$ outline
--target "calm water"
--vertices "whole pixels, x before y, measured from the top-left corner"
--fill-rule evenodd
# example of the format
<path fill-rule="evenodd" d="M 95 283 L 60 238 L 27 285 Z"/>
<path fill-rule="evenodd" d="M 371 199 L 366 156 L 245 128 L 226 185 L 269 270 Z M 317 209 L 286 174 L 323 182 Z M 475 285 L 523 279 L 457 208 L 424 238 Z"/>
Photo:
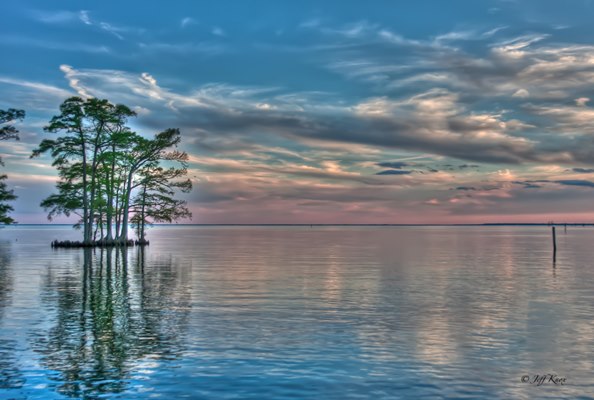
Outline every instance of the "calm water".
<path fill-rule="evenodd" d="M 55 238 L 76 238 L 78 234 L 65 227 L 18 227 L 0 228 L 0 399 L 122 398 L 207 399 L 335 399 L 484 398 L 489 399 L 594 398 L 594 318 L 594 228 L 559 229 L 557 265 L 551 259 L 550 227 L 156 227 L 149 232 L 151 245 L 145 249 L 84 252 L 70 249 L 51 250 L 48 243 Z M 527 374 L 532 381 L 537 374 L 554 374 L 566 379 L 565 385 L 521 383 L 521 377 Z"/>

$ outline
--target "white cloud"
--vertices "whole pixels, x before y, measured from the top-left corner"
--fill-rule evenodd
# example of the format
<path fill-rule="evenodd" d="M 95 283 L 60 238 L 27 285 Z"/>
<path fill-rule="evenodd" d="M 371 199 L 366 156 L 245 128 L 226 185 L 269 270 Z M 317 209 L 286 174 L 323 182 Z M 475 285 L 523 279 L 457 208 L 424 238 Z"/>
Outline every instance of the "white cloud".
<path fill-rule="evenodd" d="M 144 29 L 136 28 L 128 26 L 117 26 L 107 22 L 103 21 L 97 21 L 91 18 L 89 11 L 85 10 L 81 10 L 78 14 L 80 21 L 89 26 L 93 26 L 98 28 L 112 35 L 120 40 L 124 40 L 122 33 L 129 33 L 142 34 L 144 31 Z"/>
<path fill-rule="evenodd" d="M 478 36 L 476 32 L 472 31 L 454 31 L 442 34 L 435 37 L 435 41 L 439 43 L 440 42 L 447 41 L 470 40 L 475 38 Z"/>
<path fill-rule="evenodd" d="M 576 99 L 575 98 L 575 102 L 577 106 L 581 106 L 582 107 L 586 106 L 586 105 L 590 100 L 590 98 L 585 97 L 581 97 Z"/>
<path fill-rule="evenodd" d="M 185 17 L 181 19 L 180 24 L 181 28 L 184 28 L 188 26 L 193 24 L 197 24 L 197 21 L 191 17 Z"/>
<path fill-rule="evenodd" d="M 350 38 L 360 38 L 375 32 L 379 29 L 379 25 L 371 23 L 365 20 L 357 21 L 357 22 L 344 25 L 339 28 L 317 27 L 321 32 L 332 35 L 337 35 L 344 36 Z"/>
<path fill-rule="evenodd" d="M 225 33 L 220 27 L 213 27 L 212 31 L 211 31 L 213 35 L 222 37 L 227 35 Z"/>
<path fill-rule="evenodd" d="M 35 19 L 41 22 L 49 24 L 60 24 L 69 22 L 74 21 L 78 19 L 77 13 L 70 11 L 53 11 L 35 10 L 31 12 L 31 13 Z"/>
<path fill-rule="evenodd" d="M 358 115 L 365 117 L 372 117 L 385 116 L 389 115 L 393 107 L 393 103 L 391 103 L 386 97 L 377 98 L 369 99 L 356 105 L 354 108 L 354 112 Z"/>
<path fill-rule="evenodd" d="M 594 133 L 594 125 L 591 124 L 594 119 L 594 109 L 589 107 L 585 107 L 585 101 L 583 105 L 579 104 L 575 106 L 557 105 L 532 105 L 529 111 L 535 114 L 549 118 L 549 129 L 555 130 L 558 134 L 573 135 L 590 134 Z"/>
<path fill-rule="evenodd" d="M 133 105 L 138 105 L 150 109 L 156 107 L 152 102 L 157 101 L 163 106 L 175 111 L 182 107 L 216 108 L 221 111 L 230 110 L 234 107 L 257 109 L 262 102 L 255 100 L 254 96 L 276 90 L 275 88 L 242 87 L 222 84 L 211 84 L 203 85 L 188 94 L 180 94 L 160 86 L 157 79 L 146 71 L 139 75 L 119 70 L 76 69 L 68 65 L 61 65 L 60 69 L 68 80 L 70 86 L 82 97 L 94 97 L 109 98 L 115 101 Z"/>
<path fill-rule="evenodd" d="M 422 41 L 410 39 L 404 37 L 398 34 L 392 32 L 386 29 L 382 29 L 378 31 L 378 36 L 383 39 L 390 43 L 398 45 L 415 46 L 425 46 L 430 47 L 429 43 L 423 43 Z"/>
<path fill-rule="evenodd" d="M 481 36 L 485 38 L 487 38 L 493 36 L 499 32 L 508 28 L 507 26 L 499 26 L 483 33 Z"/>
<path fill-rule="evenodd" d="M 71 95 L 71 93 L 61 88 L 53 86 L 38 82 L 24 80 L 5 77 L 0 76 L 0 83 L 3 83 L 27 88 L 32 89 L 41 93 L 59 98 L 63 98 L 67 97 Z"/>
<path fill-rule="evenodd" d="M 79 18 L 84 24 L 89 25 L 93 25 L 93 24 L 90 19 L 88 11 L 84 10 L 81 10 L 79 13 Z"/>
<path fill-rule="evenodd" d="M 464 94 L 444 89 L 434 89 L 399 97 L 381 96 L 364 99 L 356 103 L 331 102 L 328 97 L 292 96 L 286 93 L 277 94 L 278 88 L 240 87 L 224 84 L 208 84 L 181 93 L 161 86 L 156 78 L 147 72 L 136 74 L 118 70 L 75 69 L 64 64 L 61 68 L 72 87 L 82 96 L 94 96 L 146 109 L 145 117 L 150 118 L 153 125 L 164 126 L 170 120 L 184 129 L 201 129 L 205 134 L 251 141 L 257 135 L 319 146 L 320 142 L 361 145 L 383 149 L 398 149 L 429 153 L 474 161 L 519 163 L 526 162 L 563 162 L 572 160 L 571 147 L 567 144 L 555 149 L 539 150 L 540 139 L 522 135 L 525 131 L 536 127 L 517 117 L 508 119 L 503 111 L 475 111 L 461 100 Z M 546 115 L 546 110 L 533 110 L 533 114 Z M 549 111 L 548 115 L 560 121 L 560 116 Z"/>
<path fill-rule="evenodd" d="M 122 35 L 118 33 L 118 28 L 115 27 L 108 23 L 104 22 L 99 22 L 99 24 L 100 28 L 110 33 L 120 40 L 124 40 L 124 38 Z"/>
<path fill-rule="evenodd" d="M 518 89 L 512 96 L 512 97 L 523 98 L 528 98 L 530 95 L 529 91 L 525 89 L 521 88 L 522 89 Z"/>
<path fill-rule="evenodd" d="M 543 40 L 549 36 L 545 34 L 535 34 L 533 35 L 526 35 L 497 43 L 493 45 L 493 51 L 497 56 L 505 59 L 516 60 L 520 59 L 527 55 L 526 49 L 533 44 Z"/>
<path fill-rule="evenodd" d="M 79 84 L 79 79 L 76 78 L 76 71 L 71 66 L 67 65 L 60 65 L 60 69 L 65 75 L 69 83 L 69 86 L 75 90 L 78 94 L 80 96 L 84 98 L 88 98 L 93 97 L 92 93 L 88 92 L 86 88 Z"/>
<path fill-rule="evenodd" d="M 102 45 L 94 45 L 76 42 L 70 42 L 66 43 L 62 42 L 58 42 L 37 38 L 32 38 L 24 36 L 0 35 L 0 44 L 11 46 L 25 46 L 38 47 L 47 50 L 56 50 L 68 52 L 99 53 L 109 53 L 112 51 L 109 47 Z"/>
<path fill-rule="evenodd" d="M 310 18 L 312 19 L 308 19 L 300 23 L 299 26 L 301 28 L 316 28 L 320 26 L 321 24 L 321 20 L 318 18 Z"/>
<path fill-rule="evenodd" d="M 192 53 L 201 54 L 207 56 L 212 56 L 223 53 L 227 51 L 227 47 L 220 44 L 221 43 L 205 42 L 182 42 L 174 43 L 154 42 L 148 43 L 140 42 L 138 45 L 141 50 L 149 52 L 161 52 L 185 54 Z"/>
<path fill-rule="evenodd" d="M 141 74 L 141 80 L 145 82 L 146 82 L 152 86 L 157 86 L 157 82 L 156 79 L 146 72 Z"/>

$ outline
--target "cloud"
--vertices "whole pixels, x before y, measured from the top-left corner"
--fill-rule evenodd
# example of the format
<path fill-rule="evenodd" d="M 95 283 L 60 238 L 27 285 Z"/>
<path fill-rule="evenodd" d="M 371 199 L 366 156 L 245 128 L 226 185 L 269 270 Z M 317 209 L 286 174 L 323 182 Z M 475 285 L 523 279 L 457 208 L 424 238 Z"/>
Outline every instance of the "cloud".
<path fill-rule="evenodd" d="M 546 39 L 549 35 L 545 34 L 531 34 L 527 35 L 521 36 L 493 44 L 492 46 L 497 55 L 510 58 L 518 58 L 524 56 L 525 54 L 522 50 L 527 48 L 531 45 L 542 40 Z"/>
<path fill-rule="evenodd" d="M 499 32 L 504 30 L 508 28 L 508 26 L 499 26 L 483 33 L 482 34 L 481 36 L 487 38 L 485 37 L 489 37 L 493 36 Z"/>
<path fill-rule="evenodd" d="M 543 186 L 539 183 L 551 182 L 548 180 L 540 180 L 536 181 L 514 181 L 511 183 L 522 186 L 525 189 L 535 189 L 540 188 Z"/>
<path fill-rule="evenodd" d="M 66 43 L 36 38 L 32 38 L 24 36 L 0 35 L 0 43 L 10 46 L 27 46 L 40 48 L 46 51 L 51 50 L 55 50 L 67 52 L 78 52 L 96 54 L 107 54 L 111 52 L 110 47 L 103 45 L 95 45 L 76 42 L 72 42 Z"/>
<path fill-rule="evenodd" d="M 83 10 L 79 12 L 79 18 L 84 24 L 89 25 L 93 25 L 93 24 L 90 19 L 88 11 Z"/>
<path fill-rule="evenodd" d="M 586 180 L 574 179 L 563 179 L 559 180 L 543 179 L 538 180 L 515 181 L 511 183 L 522 185 L 527 188 L 537 188 L 542 186 L 537 184 L 552 183 L 567 186 L 590 187 L 594 187 L 594 182 Z"/>
<path fill-rule="evenodd" d="M 227 52 L 227 47 L 219 43 L 215 43 L 208 41 L 204 41 L 200 42 L 177 42 L 173 43 L 159 42 L 149 42 L 151 43 L 140 42 L 138 45 L 141 50 L 162 55 L 164 53 L 173 53 L 177 55 L 183 55 L 192 54 L 190 55 L 201 54 L 211 56 L 221 54 Z"/>
<path fill-rule="evenodd" d="M 61 88 L 46 84 L 38 82 L 24 80 L 5 77 L 0 76 L 0 83 L 3 83 L 22 87 L 35 90 L 40 93 L 48 95 L 59 98 L 64 98 L 71 95 L 71 93 Z"/>
<path fill-rule="evenodd" d="M 526 98 L 530 97 L 530 94 L 528 90 L 521 88 L 519 89 L 513 93 L 512 97 L 521 98 Z"/>
<path fill-rule="evenodd" d="M 74 12 L 70 11 L 61 10 L 57 11 L 37 10 L 32 10 L 31 15 L 37 20 L 44 23 L 51 24 L 61 24 L 74 21 L 78 19 L 78 14 Z"/>
<path fill-rule="evenodd" d="M 119 33 L 118 32 L 119 29 L 106 22 L 100 22 L 99 25 L 102 29 L 110 33 L 120 40 L 124 40 L 124 37 Z"/>
<path fill-rule="evenodd" d="M 409 162 L 395 161 L 393 162 L 380 162 L 375 165 L 386 168 L 399 169 L 403 168 L 404 167 L 412 165 Z"/>
<path fill-rule="evenodd" d="M 154 126 L 163 127 L 170 118 L 176 126 L 191 129 L 199 128 L 211 135 L 238 135 L 248 140 L 286 140 L 304 143 L 314 140 L 319 142 L 346 143 L 376 147 L 382 149 L 398 149 L 416 152 L 423 152 L 470 161 L 491 163 L 560 162 L 571 162 L 575 159 L 585 160 L 586 155 L 578 153 L 579 147 L 547 148 L 534 139 L 516 134 L 528 125 L 513 118 L 505 118 L 503 113 L 474 112 L 461 102 L 458 94 L 445 90 L 436 89 L 401 99 L 371 98 L 355 104 L 335 104 L 325 99 L 291 97 L 275 88 L 250 88 L 208 84 L 183 93 L 178 93 L 160 86 L 155 78 L 147 74 L 138 75 L 116 70 L 79 70 L 66 66 L 61 66 L 71 85 L 82 97 L 90 95 L 109 98 L 128 104 L 134 104 L 153 111 L 142 120 Z M 164 113 L 160 108 L 172 110 L 173 114 Z M 271 105 L 264 109 L 261 104 Z"/>
<path fill-rule="evenodd" d="M 546 104 L 540 105 L 532 104 L 525 107 L 526 110 L 534 115 L 543 117 L 543 121 L 546 121 L 549 129 L 556 132 L 561 135 L 594 133 L 594 127 L 591 123 L 594 117 L 594 108 L 586 107 L 577 105 L 573 106 L 563 105 L 552 105 Z"/>
<path fill-rule="evenodd" d="M 572 171 L 576 173 L 594 173 L 594 169 L 592 168 L 572 168 Z"/>
<path fill-rule="evenodd" d="M 436 36 L 434 40 L 438 43 L 440 42 L 449 41 L 469 40 L 477 37 L 477 33 L 473 31 L 452 31 L 447 33 Z"/>
<path fill-rule="evenodd" d="M 586 105 L 590 100 L 590 98 L 585 97 L 581 97 L 576 99 L 575 98 L 575 102 L 577 106 L 586 106 Z"/>
<path fill-rule="evenodd" d="M 594 116 L 585 95 L 594 88 L 594 46 L 554 41 L 555 33 L 540 32 L 502 37 L 511 30 L 498 29 L 481 35 L 476 31 L 455 31 L 430 39 L 410 39 L 376 24 L 365 23 L 350 40 L 348 48 L 340 48 L 340 40 L 326 42 L 325 67 L 351 80 L 358 80 L 380 96 L 364 99 L 352 106 L 359 129 L 370 131 L 365 139 L 345 129 L 341 139 L 368 144 L 382 143 L 387 147 L 402 148 L 413 151 L 428 151 L 435 154 L 480 162 L 535 163 L 592 163 L 591 140 L 586 136 L 594 132 L 590 123 Z M 436 97 L 435 101 L 423 101 L 423 108 L 439 104 L 450 108 L 451 116 L 441 110 L 421 120 L 421 111 L 411 106 L 424 97 Z M 482 41 L 484 52 L 464 44 L 470 40 Z M 340 29 L 319 28 L 326 40 Z M 458 145 L 466 154 L 448 148 L 449 143 Z M 438 121 L 448 129 L 438 129 Z M 367 118 L 369 126 L 360 122 Z M 567 106 L 575 101 L 576 107 Z M 474 158 L 470 153 L 481 155 Z"/>
<path fill-rule="evenodd" d="M 493 36 L 502 31 L 503 27 L 480 34 L 472 31 L 456 31 L 437 36 L 432 40 L 410 39 L 386 29 L 367 24 L 366 35 L 358 35 L 352 38 L 348 50 L 337 48 L 332 51 L 340 61 L 329 61 L 327 67 L 348 77 L 375 84 L 379 88 L 389 88 L 396 89 L 420 87 L 426 88 L 438 87 L 464 91 L 468 95 L 483 97 L 490 96 L 512 97 L 517 98 L 559 99 L 581 90 L 584 84 L 594 84 L 594 65 L 590 62 L 594 55 L 594 46 L 550 42 L 552 35 L 547 33 L 535 33 L 516 36 L 493 42 Z M 488 51 L 479 54 L 463 47 L 463 43 L 469 40 L 480 41 Z"/>
<path fill-rule="evenodd" d="M 299 26 L 301 28 L 315 28 L 320 26 L 321 24 L 321 20 L 318 18 L 310 18 L 300 23 Z"/>
<path fill-rule="evenodd" d="M 322 32 L 327 34 L 334 35 L 342 36 L 350 39 L 363 37 L 367 35 L 372 34 L 378 29 L 379 25 L 371 23 L 365 20 L 361 20 L 353 23 L 345 24 L 338 28 L 334 28 L 326 27 L 318 25 L 312 27 L 318 29 Z"/>
<path fill-rule="evenodd" d="M 89 93 L 83 86 L 79 85 L 79 79 L 76 78 L 76 71 L 71 66 L 65 65 L 60 65 L 60 69 L 65 75 L 69 83 L 69 86 L 76 91 L 79 96 L 86 98 L 94 97 L 93 94 Z"/>
<path fill-rule="evenodd" d="M 412 173 L 412 171 L 408 170 L 387 170 L 376 173 L 375 175 L 408 175 Z"/>
<path fill-rule="evenodd" d="M 224 30 L 219 27 L 213 27 L 213 28 L 211 32 L 213 35 L 222 37 L 226 36 Z"/>
<path fill-rule="evenodd" d="M 144 136 L 168 127 L 180 127 L 183 133 L 182 149 L 191 153 L 190 169 L 197 188 L 189 197 L 197 214 L 236 221 L 255 219 L 251 214 L 300 220 L 300 214 L 323 219 L 335 212 L 381 222 L 390 214 L 405 219 L 407 211 L 419 207 L 441 216 L 458 218 L 469 213 L 520 212 L 514 201 L 530 201 L 536 208 L 567 193 L 586 199 L 594 167 L 594 133 L 589 95 L 594 89 L 594 45 L 572 43 L 570 32 L 555 32 L 553 25 L 532 24 L 525 31 L 521 26 L 450 24 L 456 29 L 411 35 L 383 23 L 362 19 L 343 23 L 309 14 L 296 17 L 294 29 L 284 28 L 282 36 L 274 36 L 275 26 L 255 40 L 271 40 L 270 44 L 253 45 L 253 55 L 267 61 L 253 72 L 247 64 L 242 76 L 254 82 L 265 82 L 279 59 L 295 61 L 298 73 L 282 87 L 259 85 L 247 86 L 215 81 L 208 72 L 220 62 L 232 63 L 244 56 L 234 41 L 213 37 L 229 34 L 212 22 L 201 21 L 203 39 L 187 36 L 197 21 L 190 15 L 177 15 L 172 26 L 145 34 L 142 29 L 120 25 L 117 19 L 105 21 L 98 11 L 61 11 L 32 13 L 37 28 L 77 29 L 90 36 L 86 42 L 51 43 L 63 32 L 32 38 L 6 34 L 0 40 L 6 46 L 47 48 L 63 59 L 64 84 L 0 75 L 0 84 L 11 101 L 43 103 L 23 124 L 22 134 L 38 140 L 43 125 L 57 110 L 58 102 L 73 94 L 102 97 L 131 106 L 140 113 L 130 124 Z M 113 55 L 102 64 L 116 63 L 112 69 L 82 68 L 74 53 Z M 19 159 L 29 150 L 4 143 L 12 169 L 25 167 Z M 155 61 L 168 58 L 178 60 L 180 77 L 168 75 L 166 66 Z M 194 78 L 182 74 L 193 65 L 184 63 L 205 62 Z M 146 69 L 128 68 L 130 56 Z M 301 86 L 306 75 L 308 92 L 297 89 Z M 114 54 L 114 50 L 126 49 L 130 54 Z"/>
<path fill-rule="evenodd" d="M 196 20 L 191 17 L 185 17 L 181 19 L 180 24 L 181 28 L 184 28 L 191 25 L 199 23 Z"/>
<path fill-rule="evenodd" d="M 39 122 L 33 119 L 31 110 L 35 110 L 35 113 L 48 113 L 56 110 L 61 101 L 68 97 L 73 96 L 72 92 L 59 87 L 40 82 L 26 80 L 13 78 L 0 75 L 0 89 L 6 94 L 5 98 L 11 101 L 5 100 L 8 104 L 3 107 L 0 103 L 0 108 L 4 108 L 13 107 L 18 104 L 18 108 L 24 108 L 27 112 L 27 117 L 24 123 L 25 126 L 31 126 L 32 129 L 39 130 L 45 124 L 39 124 L 33 127 L 32 124 Z M 19 128 L 23 141 L 30 137 L 36 137 L 35 135 L 31 135 L 27 130 Z"/>
<path fill-rule="evenodd" d="M 516 163 L 529 160 L 538 160 L 540 156 L 535 147 L 535 142 L 510 134 L 523 125 L 519 121 L 502 119 L 502 115 L 490 114 L 469 113 L 465 106 L 458 101 L 458 94 L 445 90 L 431 90 L 398 102 L 387 98 L 371 99 L 354 107 L 355 114 L 360 117 L 359 126 L 365 121 L 368 125 L 364 130 L 366 134 L 360 137 L 353 133 L 344 132 L 343 137 L 347 139 L 356 140 L 366 143 L 424 151 L 462 159 L 486 162 L 503 162 Z"/>
<path fill-rule="evenodd" d="M 585 180 L 558 180 L 554 182 L 564 185 L 571 186 L 593 187 L 594 189 L 594 182 Z"/>
<path fill-rule="evenodd" d="M 79 20 L 85 25 L 89 26 L 96 27 L 110 34 L 118 39 L 123 41 L 125 39 L 122 33 L 133 33 L 137 35 L 144 33 L 144 29 L 127 26 L 119 26 L 103 21 L 99 21 L 94 19 L 90 17 L 90 12 L 86 10 L 81 10 L 78 14 Z"/>

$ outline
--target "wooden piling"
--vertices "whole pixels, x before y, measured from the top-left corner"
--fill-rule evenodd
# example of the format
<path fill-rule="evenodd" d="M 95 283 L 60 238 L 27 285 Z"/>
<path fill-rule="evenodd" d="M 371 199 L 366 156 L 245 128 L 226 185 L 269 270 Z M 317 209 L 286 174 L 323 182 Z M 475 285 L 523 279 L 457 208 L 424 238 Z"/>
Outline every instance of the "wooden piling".
<path fill-rule="evenodd" d="M 556 242 L 556 235 L 555 228 L 553 225 L 552 229 L 552 233 L 553 249 L 553 258 L 556 259 L 556 253 L 557 249 Z"/>

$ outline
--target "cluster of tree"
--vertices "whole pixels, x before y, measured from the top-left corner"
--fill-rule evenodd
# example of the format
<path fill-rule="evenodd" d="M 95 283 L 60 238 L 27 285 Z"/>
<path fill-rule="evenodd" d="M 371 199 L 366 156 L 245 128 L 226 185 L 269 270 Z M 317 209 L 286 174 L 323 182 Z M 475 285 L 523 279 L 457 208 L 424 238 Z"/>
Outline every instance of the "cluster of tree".
<path fill-rule="evenodd" d="M 74 226 L 83 228 L 83 245 L 128 243 L 128 223 L 135 225 L 139 241 L 145 242 L 145 231 L 151 222 L 172 222 L 181 218 L 191 217 L 185 201 L 174 199 L 175 191 L 189 192 L 192 186 L 191 181 L 186 179 L 188 154 L 174 149 L 181 140 L 179 129 L 168 129 L 148 139 L 132 131 L 127 125 L 128 119 L 135 116 L 135 112 L 126 106 L 95 98 L 83 99 L 79 97 L 72 97 L 61 103 L 59 115 L 54 116 L 44 130 L 62 135 L 54 139 L 44 139 L 30 157 L 36 157 L 48 152 L 53 159 L 53 165 L 58 171 L 57 193 L 51 195 L 42 202 L 50 220 L 58 215 L 77 215 L 81 220 Z"/>
<path fill-rule="evenodd" d="M 22 110 L 12 109 L 0 110 L 0 140 L 14 139 L 19 140 L 18 131 L 13 124 L 15 122 L 24 119 L 26 113 Z M 7 203 L 10 201 L 17 199 L 12 190 L 9 190 L 5 181 L 8 175 L 2 174 L 0 177 L 0 223 L 9 224 L 16 222 L 7 214 L 14 209 Z M 0 157 L 0 166 L 4 165 L 2 160 Z"/>

